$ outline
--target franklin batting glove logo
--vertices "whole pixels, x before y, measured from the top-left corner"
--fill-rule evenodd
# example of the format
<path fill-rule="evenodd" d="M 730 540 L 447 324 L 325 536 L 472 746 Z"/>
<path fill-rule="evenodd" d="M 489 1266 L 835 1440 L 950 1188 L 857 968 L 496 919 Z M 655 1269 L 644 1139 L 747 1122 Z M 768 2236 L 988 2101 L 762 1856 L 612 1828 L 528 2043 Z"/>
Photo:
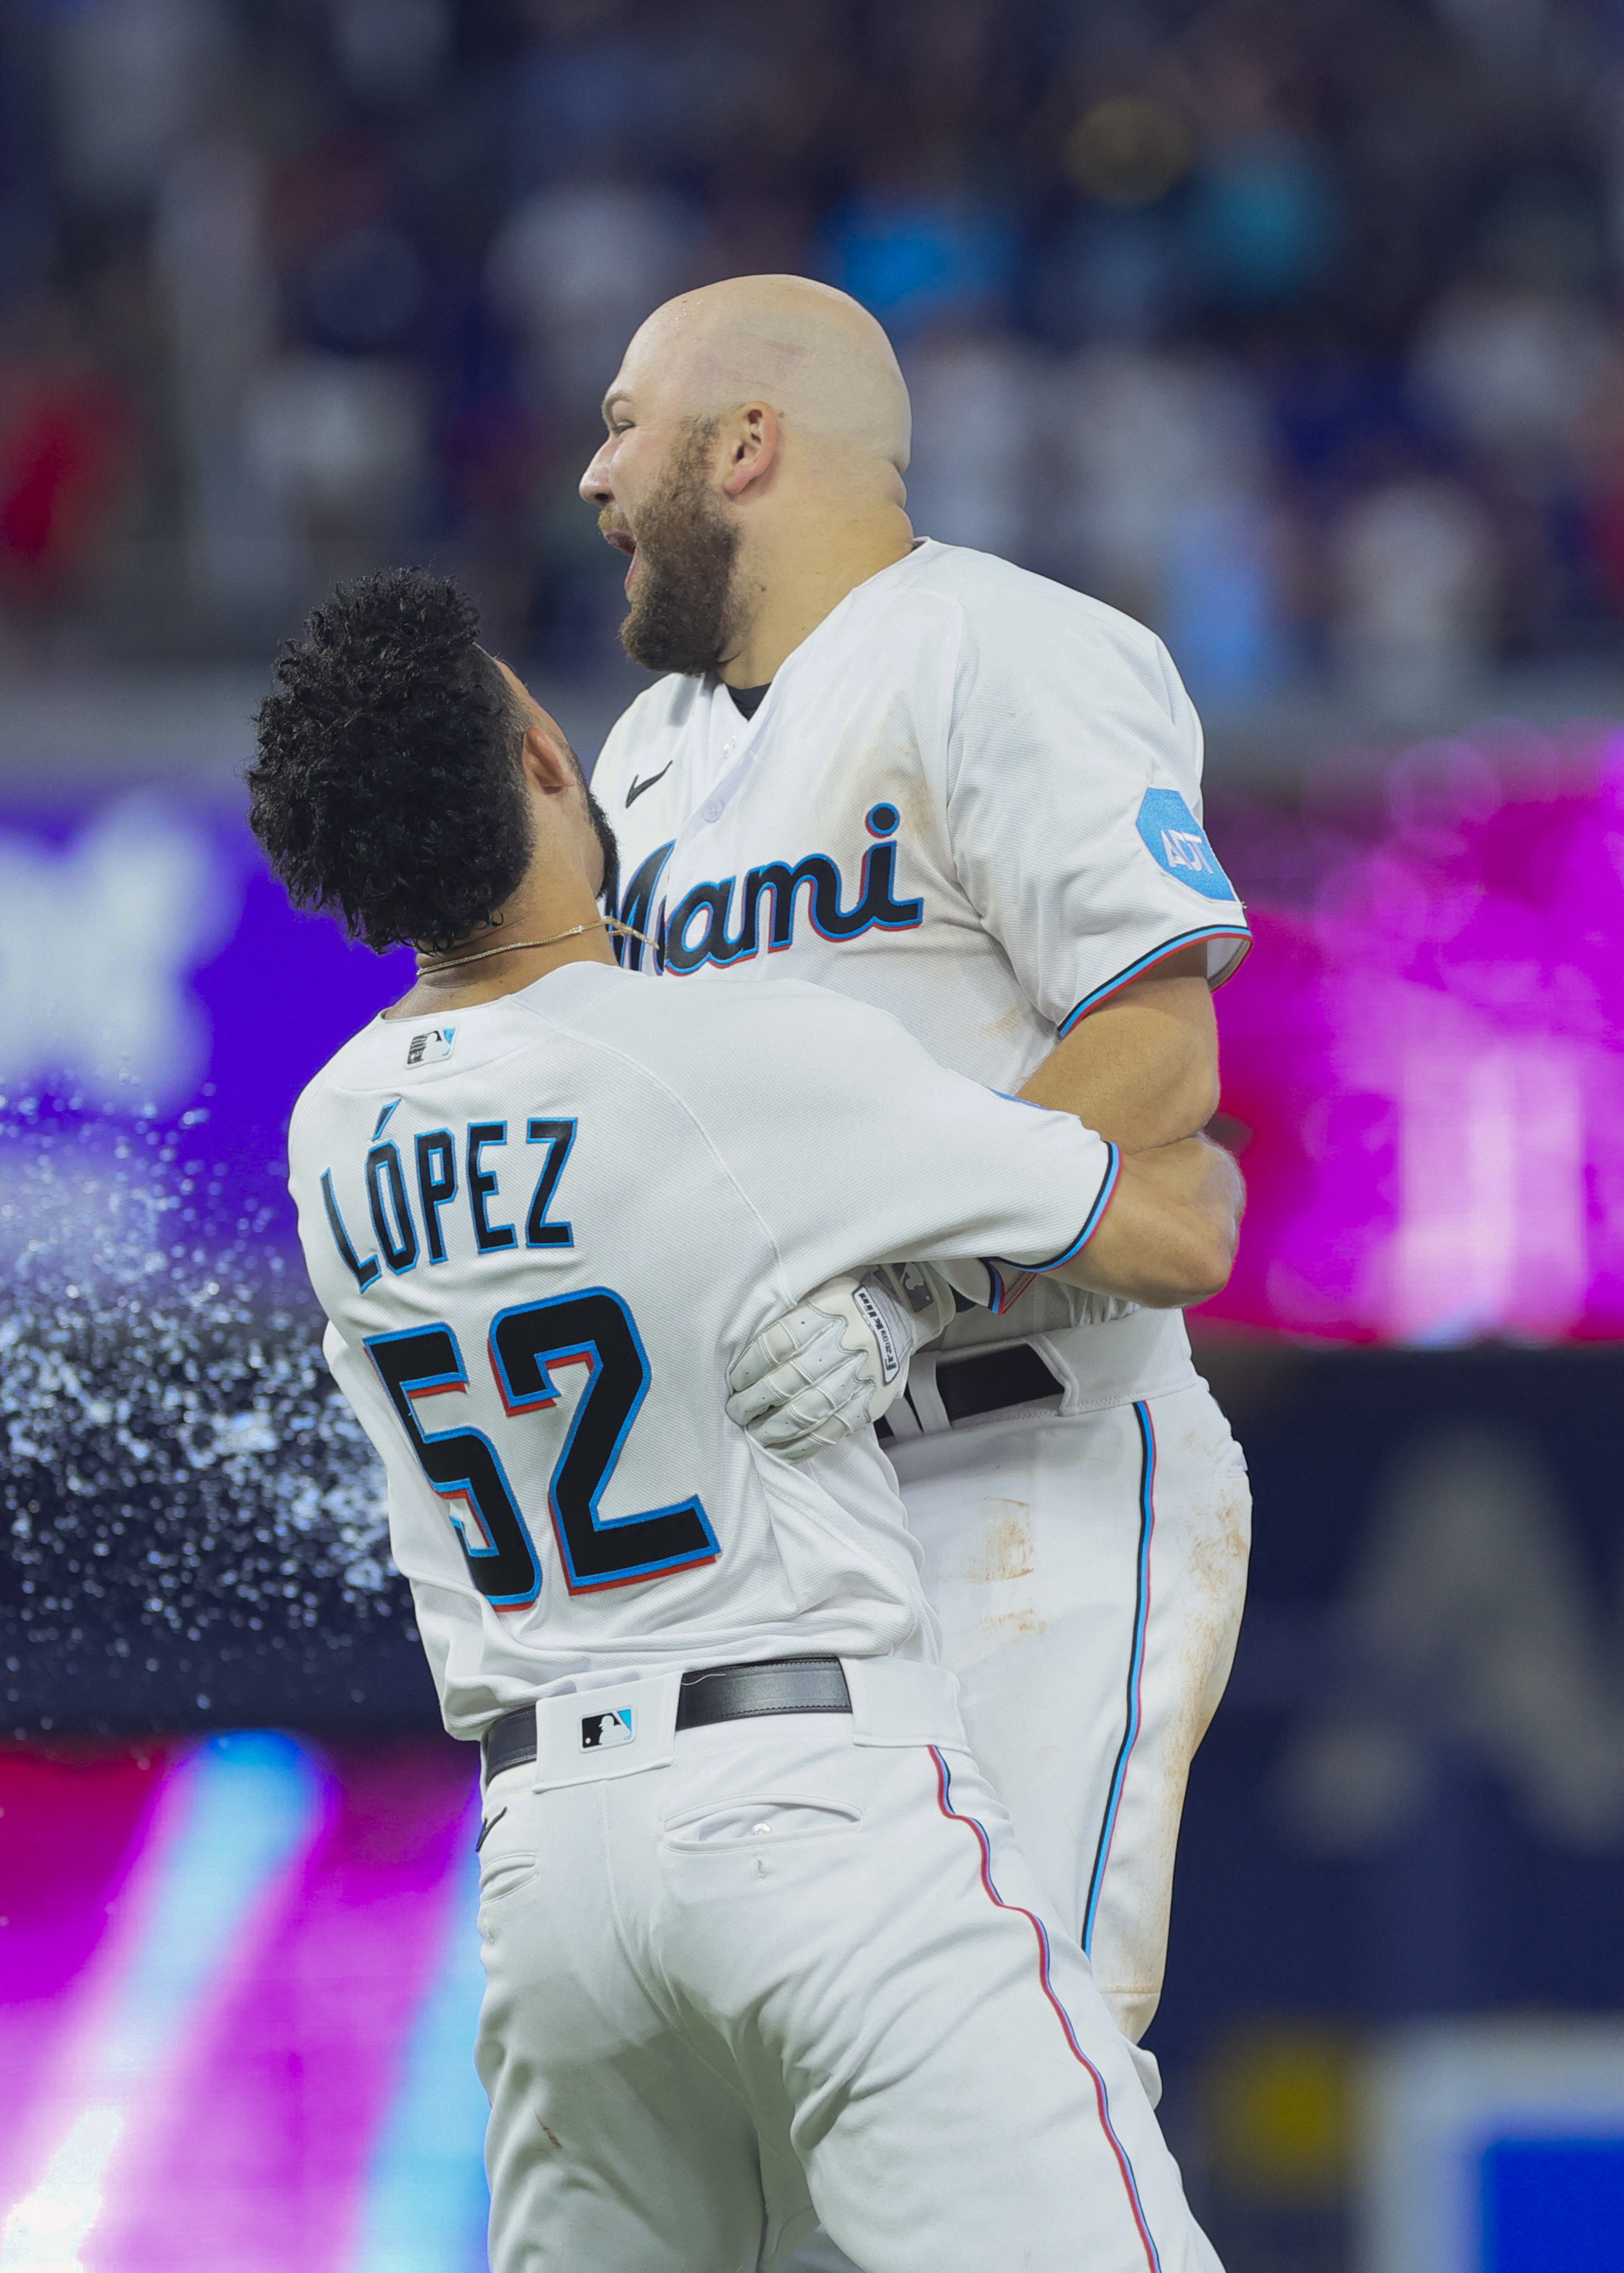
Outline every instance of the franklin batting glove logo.
<path fill-rule="evenodd" d="M 852 1289 L 852 1302 L 873 1333 L 882 1371 L 882 1385 L 889 1386 L 901 1369 L 902 1361 L 888 1321 L 879 1305 L 865 1287 L 860 1284 Z"/>
<path fill-rule="evenodd" d="M 581 1748 L 587 1751 L 629 1744 L 635 1740 L 634 1708 L 628 1707 L 608 1712 L 583 1716 L 581 1724 Z"/>

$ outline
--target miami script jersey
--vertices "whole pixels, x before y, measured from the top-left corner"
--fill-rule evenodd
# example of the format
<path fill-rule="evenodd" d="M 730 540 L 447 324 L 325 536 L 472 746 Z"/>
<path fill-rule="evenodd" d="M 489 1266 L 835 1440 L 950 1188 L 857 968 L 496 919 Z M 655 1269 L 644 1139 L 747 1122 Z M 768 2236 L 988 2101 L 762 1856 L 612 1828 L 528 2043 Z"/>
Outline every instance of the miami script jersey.
<path fill-rule="evenodd" d="M 756 989 L 673 989 L 609 965 L 578 963 L 445 1024 L 376 1019 L 333 1059 L 301 1097 L 290 1126 L 290 1180 L 310 1277 L 328 1317 L 327 1360 L 387 1468 L 392 1551 L 409 1581 L 448 1729 L 473 1737 L 514 1704 L 602 1677 L 786 1653 L 934 1655 L 935 1632 L 894 1481 L 870 1431 L 794 1467 L 761 1450 L 724 1413 L 729 1365 L 764 1325 L 834 1273 L 873 1260 L 994 1256 L 1049 1264 L 1077 1250 L 1100 1217 L 1115 1174 L 1115 1152 L 1071 1117 L 1011 1103 L 936 1063 L 892 1019 L 788 979 Z"/>
<path fill-rule="evenodd" d="M 846 597 L 786 661 L 749 721 L 720 683 L 671 675 L 636 700 L 609 736 L 593 777 L 621 844 L 621 916 L 653 943 L 624 942 L 625 961 L 694 989 L 705 982 L 791 971 L 890 1010 L 941 1063 L 1011 1093 L 1081 1016 L 1180 948 L 1202 943 L 1214 983 L 1236 967 L 1248 941 L 1245 916 L 1201 829 L 1199 721 L 1160 641 L 1116 611 L 993 557 L 926 540 Z M 1070 1314 L 1051 1287 L 996 1324 L 960 1320 L 953 1339 L 1014 1336 Z M 1182 1325 L 1169 1314 L 1151 1371 L 1189 1366 Z M 1086 1397 L 1087 1334 L 1068 1336 L 1068 1353 Z"/>

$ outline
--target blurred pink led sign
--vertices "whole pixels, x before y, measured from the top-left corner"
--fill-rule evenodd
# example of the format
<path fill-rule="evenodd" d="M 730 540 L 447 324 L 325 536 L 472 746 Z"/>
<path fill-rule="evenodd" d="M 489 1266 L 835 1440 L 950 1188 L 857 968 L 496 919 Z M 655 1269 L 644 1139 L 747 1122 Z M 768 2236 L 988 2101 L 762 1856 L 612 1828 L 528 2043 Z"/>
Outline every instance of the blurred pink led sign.
<path fill-rule="evenodd" d="M 1257 941 L 1246 966 L 1219 998 L 1225 1109 L 1237 1130 L 1252 1200 L 1231 1286 L 1201 1314 L 1214 1323 L 1339 1340 L 1444 1344 L 1489 1337 L 1536 1340 L 1617 1339 L 1624 1325 L 1624 735 L 1589 731 L 1558 748 L 1527 735 L 1426 746 L 1392 764 L 1378 821 L 1359 829 L 1303 824 L 1292 876 L 1271 885 L 1267 846 L 1249 898 Z M 1219 831 L 1223 853 L 1244 878 L 1250 852 L 1244 820 Z"/>
<path fill-rule="evenodd" d="M 1362 770 L 1358 795 L 1328 808 L 1311 779 L 1300 803 L 1210 811 L 1214 842 L 1250 903 L 1257 946 L 1219 999 L 1226 1114 L 1241 1126 L 1251 1208 L 1231 1287 L 1200 1314 L 1207 1325 L 1340 1340 L 1447 1343 L 1483 1338 L 1608 1339 L 1624 1330 L 1624 731 L 1575 728 L 1555 742 L 1511 725 Z M 18 911 L 70 894 L 110 863 L 123 894 L 71 966 L 0 1015 L 0 1121 L 26 1149 L 64 1119 L 106 1121 L 111 1141 L 132 1116 L 155 1114 L 182 1167 L 193 1150 L 226 1191 L 269 1208 L 274 1236 L 291 1235 L 281 1188 L 284 1119 L 298 1088 L 342 1038 L 407 982 L 407 960 L 346 949 L 332 925 L 291 913 L 234 813 L 175 784 L 155 803 L 118 798 L 51 815 L 0 808 L 0 901 Z"/>

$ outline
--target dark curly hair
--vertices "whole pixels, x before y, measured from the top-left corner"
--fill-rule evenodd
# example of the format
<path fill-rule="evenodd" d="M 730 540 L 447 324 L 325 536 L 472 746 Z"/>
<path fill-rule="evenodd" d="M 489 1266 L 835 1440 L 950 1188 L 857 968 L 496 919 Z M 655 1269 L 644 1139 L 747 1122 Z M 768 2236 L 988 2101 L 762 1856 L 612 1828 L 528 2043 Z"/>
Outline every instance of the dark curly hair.
<path fill-rule="evenodd" d="M 495 663 L 477 645 L 477 613 L 454 582 L 417 569 L 396 569 L 341 586 L 310 620 L 304 640 L 284 646 L 274 668 L 275 687 L 257 713 L 258 760 L 246 770 L 252 829 L 296 906 L 330 911 L 376 953 L 407 941 L 442 949 L 465 937 L 515 890 L 531 856 L 531 825 L 520 760 L 525 722 Z"/>

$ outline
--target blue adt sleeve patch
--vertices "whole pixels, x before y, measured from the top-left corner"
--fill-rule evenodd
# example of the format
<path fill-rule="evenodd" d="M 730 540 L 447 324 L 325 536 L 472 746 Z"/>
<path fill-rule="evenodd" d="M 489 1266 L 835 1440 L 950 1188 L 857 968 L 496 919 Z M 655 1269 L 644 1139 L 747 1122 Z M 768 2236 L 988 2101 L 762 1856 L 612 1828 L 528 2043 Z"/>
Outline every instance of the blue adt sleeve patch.
<path fill-rule="evenodd" d="M 1176 880 L 1213 900 L 1233 901 L 1237 897 L 1201 828 L 1181 795 L 1168 789 L 1150 789 L 1145 793 L 1137 820 L 1138 831 L 1157 865 Z"/>

